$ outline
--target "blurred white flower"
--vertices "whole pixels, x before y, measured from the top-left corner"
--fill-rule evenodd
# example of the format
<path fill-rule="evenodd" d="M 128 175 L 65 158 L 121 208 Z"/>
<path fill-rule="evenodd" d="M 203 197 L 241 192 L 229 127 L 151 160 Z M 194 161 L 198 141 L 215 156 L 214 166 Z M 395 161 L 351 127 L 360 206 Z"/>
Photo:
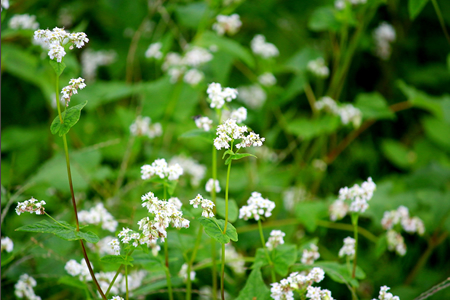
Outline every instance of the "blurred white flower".
<path fill-rule="evenodd" d="M 157 43 L 153 43 L 149 45 L 148 49 L 146 50 L 145 55 L 148 58 L 153 58 L 158 60 L 162 58 L 163 54 L 160 50 L 161 50 L 162 46 L 162 43 L 158 42 Z"/>
<path fill-rule="evenodd" d="M 132 135 L 137 136 L 146 136 L 152 139 L 153 138 L 157 137 L 162 135 L 162 127 L 160 123 L 152 123 L 150 117 L 146 117 L 138 116 L 133 124 L 130 125 L 130 131 Z"/>
<path fill-rule="evenodd" d="M 266 59 L 269 58 L 274 57 L 279 55 L 279 52 L 277 48 L 274 44 L 266 42 L 266 39 L 264 35 L 259 34 L 255 36 L 251 42 L 251 48 L 254 53 Z"/>
<path fill-rule="evenodd" d="M 178 164 L 183 170 L 187 175 L 190 175 L 191 183 L 192 186 L 197 187 L 205 176 L 206 172 L 206 166 L 200 164 L 195 160 L 191 158 L 187 157 L 183 155 L 173 157 L 170 161 L 170 165 L 174 165 Z"/>
<path fill-rule="evenodd" d="M 30 30 L 35 30 L 39 28 L 39 24 L 36 20 L 36 16 L 27 14 L 23 14 L 21 15 L 17 14 L 17 15 L 12 16 L 8 23 L 9 27 L 16 30 L 22 29 L 27 30 L 32 29 Z M 3 4 L 3 0 L 2 0 L 2 4 Z"/>
<path fill-rule="evenodd" d="M 317 260 L 320 256 L 319 252 L 318 251 L 318 247 L 314 244 L 310 244 L 309 246 L 309 250 L 307 249 L 303 249 L 302 257 L 301 259 L 301 263 L 306 265 L 310 265 L 314 264 L 315 260 Z"/>
<path fill-rule="evenodd" d="M 19 280 L 15 285 L 15 295 L 19 298 L 24 298 L 30 300 L 41 300 L 41 297 L 36 295 L 35 294 L 33 287 L 35 287 L 37 284 L 35 279 L 27 274 L 22 274 L 19 279 Z M 3 5 L 3 0 L 2 3 Z"/>
<path fill-rule="evenodd" d="M 185 281 L 186 281 L 188 276 L 187 272 L 188 266 L 186 263 L 184 263 L 181 268 L 178 275 L 180 277 Z M 195 271 L 190 271 L 190 278 L 192 282 L 195 279 L 196 273 Z"/>
<path fill-rule="evenodd" d="M 272 230 L 270 234 L 270 236 L 267 242 L 266 241 L 266 246 L 270 251 L 277 247 L 279 245 L 284 244 L 284 240 L 283 238 L 285 235 L 285 233 L 279 230 Z"/>
<path fill-rule="evenodd" d="M 15 210 L 18 215 L 22 213 L 27 212 L 33 213 L 34 211 L 37 215 L 41 215 L 44 214 L 45 210 L 44 205 L 47 203 L 44 201 L 39 201 L 33 197 L 32 198 L 23 202 L 18 202 L 17 206 Z"/>
<path fill-rule="evenodd" d="M 211 128 L 211 124 L 212 126 L 213 121 L 207 117 L 203 117 L 199 116 L 197 117 L 195 117 L 195 123 L 197 127 L 204 130 L 205 131 L 209 131 Z"/>
<path fill-rule="evenodd" d="M 86 210 L 80 211 L 78 214 L 78 218 L 80 223 L 84 223 L 96 225 L 101 225 L 102 228 L 111 232 L 115 232 L 118 225 L 118 223 L 111 214 L 107 211 L 102 203 L 99 203 L 88 211 Z"/>
<path fill-rule="evenodd" d="M 311 73 L 320 78 L 327 78 L 329 75 L 329 70 L 325 63 L 324 59 L 321 57 L 320 57 L 316 59 L 308 62 L 307 67 L 307 68 Z"/>
<path fill-rule="evenodd" d="M 216 17 L 217 23 L 213 23 L 213 28 L 219 35 L 223 35 L 226 33 L 230 34 L 228 35 L 233 35 L 239 30 L 242 25 L 242 23 L 238 14 L 233 14 L 229 16 L 223 15 L 219 15 Z"/>
<path fill-rule="evenodd" d="M 86 49 L 86 50 L 82 52 L 81 58 L 82 72 L 83 77 L 89 82 L 95 81 L 97 75 L 97 71 L 98 67 L 108 65 L 112 63 L 116 60 L 117 55 L 114 50 L 106 50 L 94 51 L 90 49 Z"/>
<path fill-rule="evenodd" d="M 214 180 L 215 179 L 211 178 L 207 181 L 205 188 L 206 191 L 208 192 L 212 192 L 214 184 Z M 215 192 L 218 193 L 221 191 L 220 185 L 218 180 L 215 180 Z"/>
<path fill-rule="evenodd" d="M 395 30 L 392 25 L 391 25 L 386 22 L 382 22 L 373 32 L 373 37 L 375 42 L 376 48 L 375 52 L 378 57 L 384 60 L 388 60 L 391 54 L 391 48 L 390 43 L 393 43 L 396 39 L 396 34 Z"/>
<path fill-rule="evenodd" d="M 253 84 L 255 85 L 237 87 L 239 88 L 238 89 L 239 94 L 238 99 L 249 107 L 253 109 L 257 109 L 261 107 L 267 99 L 267 95 L 263 88 L 262 88 L 257 84 Z"/>
<path fill-rule="evenodd" d="M 207 90 L 208 97 L 211 101 L 210 107 L 212 108 L 216 108 L 220 109 L 225 103 L 225 101 L 230 102 L 234 99 L 236 99 L 238 92 L 236 89 L 227 87 L 222 89 L 222 86 L 218 83 L 210 83 Z"/>
<path fill-rule="evenodd" d="M 188 83 L 190 85 L 194 86 L 196 85 L 203 80 L 204 76 L 203 72 L 200 71 L 194 68 L 189 70 L 185 73 L 183 80 L 184 78 L 184 82 Z"/>
<path fill-rule="evenodd" d="M 390 288 L 386 286 L 382 286 L 380 289 L 378 300 L 399 300 L 401 299 L 397 296 L 393 296 L 393 294 L 387 292 Z M 372 300 L 376 300 L 378 299 L 374 299 Z"/>
<path fill-rule="evenodd" d="M 172 164 L 168 165 L 165 159 L 157 159 L 150 165 L 146 164 L 141 167 L 141 178 L 144 180 L 150 179 L 152 176 L 157 175 L 162 179 L 166 178 L 169 180 L 177 180 L 183 173 L 183 168 L 177 163 Z"/>
<path fill-rule="evenodd" d="M 12 240 L 8 237 L 2 237 L 1 240 L 1 251 L 2 253 L 4 249 L 5 250 L 9 253 L 13 251 L 14 244 Z"/>
<path fill-rule="evenodd" d="M 268 72 L 267 72 L 265 73 L 264 73 L 258 77 L 258 80 L 261 85 L 269 87 L 275 85 L 277 81 L 275 77 L 272 73 Z"/>
<path fill-rule="evenodd" d="M 346 237 L 344 240 L 344 244 L 342 248 L 340 249 L 339 253 L 339 257 L 349 256 L 350 259 L 353 259 L 355 255 L 355 246 L 356 244 L 355 239 L 354 239 L 350 237 Z"/>
<path fill-rule="evenodd" d="M 213 202 L 207 199 L 204 199 L 199 193 L 194 199 L 190 200 L 190 205 L 193 205 L 194 208 L 198 208 L 199 204 L 203 210 L 202 215 L 203 217 L 207 218 L 214 217 L 213 209 L 215 205 Z"/>

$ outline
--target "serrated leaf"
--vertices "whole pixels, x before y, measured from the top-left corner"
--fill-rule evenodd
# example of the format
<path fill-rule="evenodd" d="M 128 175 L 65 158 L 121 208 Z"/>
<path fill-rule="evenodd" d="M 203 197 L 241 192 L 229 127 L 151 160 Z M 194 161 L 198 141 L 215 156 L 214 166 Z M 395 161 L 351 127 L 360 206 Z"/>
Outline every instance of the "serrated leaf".
<path fill-rule="evenodd" d="M 261 273 L 260 268 L 254 268 L 250 274 L 244 287 L 240 292 L 238 298 L 235 300 L 245 300 L 250 299 L 265 300 L 270 299 L 270 291 L 266 286 L 262 277 Z"/>
<path fill-rule="evenodd" d="M 428 2 L 430 0 L 409 0 L 408 3 L 408 9 L 411 21 L 412 20 L 414 20 L 420 13 Z"/>
<path fill-rule="evenodd" d="M 67 134 L 71 127 L 73 127 L 78 121 L 80 117 L 82 108 L 87 104 L 87 100 L 84 103 L 71 107 L 62 113 L 62 115 L 63 123 L 61 124 L 59 117 L 60 116 L 55 117 L 51 125 L 51 130 L 52 134 L 59 134 L 59 136 L 64 136 L 62 135 Z"/>
<path fill-rule="evenodd" d="M 211 131 L 205 131 L 202 129 L 193 129 L 182 134 L 179 138 L 198 138 L 208 143 L 212 144 L 214 143 L 215 133 Z"/>
<path fill-rule="evenodd" d="M 59 63 L 57 61 L 51 60 L 50 59 L 50 64 L 59 78 L 60 74 L 61 75 L 64 70 L 66 66 L 63 62 Z"/>
<path fill-rule="evenodd" d="M 225 244 L 230 242 L 230 239 L 234 241 L 238 241 L 238 236 L 235 227 L 230 223 L 228 223 L 226 233 L 223 233 L 225 222 L 225 220 L 218 219 L 214 218 L 207 218 L 201 217 L 199 220 L 208 235 L 216 240 L 220 243 Z"/>
<path fill-rule="evenodd" d="M 134 265 L 130 262 L 133 261 L 133 258 L 129 256 L 128 257 L 124 255 L 105 255 L 107 256 L 103 256 L 100 260 L 103 262 L 114 264 L 120 264 L 133 266 Z"/>
<path fill-rule="evenodd" d="M 238 207 L 235 201 L 230 199 L 229 198 L 229 202 L 228 217 L 230 222 L 234 222 L 237 220 L 238 216 Z M 225 213 L 226 209 L 225 200 L 221 198 L 217 198 L 216 201 L 216 209 L 217 215 L 218 215 L 225 218 Z"/>

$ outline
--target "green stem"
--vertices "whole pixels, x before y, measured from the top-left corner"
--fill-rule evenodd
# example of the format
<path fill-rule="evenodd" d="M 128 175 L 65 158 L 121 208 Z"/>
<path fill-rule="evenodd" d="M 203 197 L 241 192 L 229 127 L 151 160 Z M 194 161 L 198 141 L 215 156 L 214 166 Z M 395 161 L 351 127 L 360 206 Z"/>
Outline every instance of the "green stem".
<path fill-rule="evenodd" d="M 166 236 L 164 243 L 165 257 L 165 266 L 166 276 L 168 288 L 169 296 L 170 300 L 173 300 L 173 295 L 171 281 L 171 277 L 169 268 L 169 264 L 168 247 L 168 240 Z"/>
<path fill-rule="evenodd" d="M 441 13 L 441 11 L 436 0 L 431 0 L 434 8 L 438 17 L 439 22 L 441 26 L 445 36 L 449 44 L 450 44 L 450 37 L 445 25 L 445 22 Z"/>
<path fill-rule="evenodd" d="M 224 282 L 225 264 L 225 244 L 222 244 L 222 257 L 221 274 L 221 296 L 222 300 L 225 300 L 224 287 Z"/>
<path fill-rule="evenodd" d="M 274 270 L 274 265 L 270 257 L 270 255 L 267 248 L 265 244 L 266 244 L 265 241 L 262 227 L 260 218 L 259 220 L 258 218 L 258 223 L 259 231 L 263 248 L 266 254 L 271 270 L 272 282 L 276 282 L 276 278 Z"/>
<path fill-rule="evenodd" d="M 224 229 L 223 233 L 225 234 L 226 232 L 228 221 L 228 198 L 229 184 L 229 180 L 231 168 L 232 161 L 231 160 L 228 166 L 226 183 L 225 198 L 225 222 Z"/>
<path fill-rule="evenodd" d="M 62 226 L 63 227 L 67 228 L 71 230 L 73 229 L 69 227 L 65 225 L 64 225 L 56 220 L 47 213 L 45 212 L 43 213 L 46 215 L 52 220 L 56 223 Z"/>
<path fill-rule="evenodd" d="M 213 300 L 217 300 L 217 276 L 216 253 L 216 244 L 215 240 L 211 237 L 211 247 L 212 269 L 212 280 Z M 211 197 L 212 195 L 212 200 L 215 205 L 213 209 L 214 214 L 216 214 L 216 187 L 215 183 L 217 179 L 217 150 L 213 144 L 212 159 L 212 174 L 214 183 L 212 188 Z M 219 121 L 220 123 L 220 119 L 219 117 Z"/>
<path fill-rule="evenodd" d="M 111 289 L 114 284 L 116 279 L 120 273 L 122 268 L 124 268 L 122 267 L 125 265 L 121 264 L 115 275 L 108 288 L 105 294 L 107 297 Z M 131 255 L 133 253 L 135 249 L 133 249 L 125 256 L 127 257 Z"/>
<path fill-rule="evenodd" d="M 128 268 L 126 264 L 125 267 L 125 274 L 126 290 L 126 300 L 129 300 L 129 296 L 128 283 Z"/>
<path fill-rule="evenodd" d="M 202 226 L 199 226 L 198 234 L 196 240 L 192 255 L 190 261 L 188 262 L 187 277 L 186 296 L 186 300 L 190 300 L 191 298 L 191 277 L 190 275 L 193 263 L 194 263 L 203 233 L 203 229 Z"/>
<path fill-rule="evenodd" d="M 359 215 L 354 213 L 351 218 L 352 218 L 352 224 L 354 228 L 355 249 L 355 254 L 353 262 L 352 277 L 353 278 L 355 278 L 356 273 L 357 259 L 358 238 L 358 219 Z"/>

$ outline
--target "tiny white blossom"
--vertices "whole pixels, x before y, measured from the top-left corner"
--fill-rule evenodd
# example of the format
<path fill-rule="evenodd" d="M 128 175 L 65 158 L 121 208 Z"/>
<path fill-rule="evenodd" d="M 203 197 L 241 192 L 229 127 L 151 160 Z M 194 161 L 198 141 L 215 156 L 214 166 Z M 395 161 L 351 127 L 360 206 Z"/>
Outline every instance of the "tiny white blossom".
<path fill-rule="evenodd" d="M 154 58 L 158 60 L 162 58 L 163 55 L 161 51 L 160 51 L 162 47 L 162 43 L 158 42 L 156 43 L 150 44 L 150 45 L 147 50 L 146 49 L 145 56 L 148 58 Z"/>
<path fill-rule="evenodd" d="M 378 299 L 372 299 L 375 300 L 399 300 L 401 299 L 397 296 L 393 296 L 393 294 L 388 292 L 387 292 L 390 288 L 386 286 L 382 286 L 380 289 L 379 295 Z"/>
<path fill-rule="evenodd" d="M 254 85 L 247 86 L 243 86 L 238 88 L 239 95 L 238 99 L 249 107 L 253 109 L 257 109 L 261 107 L 265 102 L 267 98 L 267 95 L 263 88 L 261 88 L 258 84 L 254 84 Z"/>
<path fill-rule="evenodd" d="M 265 36 L 259 34 L 255 36 L 251 42 L 251 48 L 254 53 L 266 59 L 269 58 L 274 57 L 279 55 L 279 52 L 277 48 L 274 44 L 266 42 L 266 40 Z"/>
<path fill-rule="evenodd" d="M 339 253 L 339 257 L 342 257 L 347 256 L 351 259 L 353 259 L 355 255 L 355 246 L 356 244 L 355 239 L 354 239 L 350 237 L 346 237 L 344 240 L 344 244 L 342 248 L 340 249 Z"/>
<path fill-rule="evenodd" d="M 210 107 L 212 108 L 216 108 L 220 109 L 225 103 L 225 101 L 229 102 L 236 98 L 239 92 L 235 89 L 227 87 L 223 89 L 222 88 L 220 84 L 221 83 L 210 83 L 207 90 L 208 97 L 211 101 Z"/>
<path fill-rule="evenodd" d="M 196 117 L 195 119 L 195 123 L 197 127 L 204 130 L 205 131 L 209 131 L 211 128 L 211 124 L 212 126 L 213 121 L 207 117 Z"/>
<path fill-rule="evenodd" d="M 183 78 L 185 80 L 183 81 L 187 83 L 190 85 L 194 86 L 201 82 L 203 80 L 204 76 L 203 72 L 202 72 L 197 69 L 193 68 L 193 69 L 188 70 L 185 74 Z"/>
<path fill-rule="evenodd" d="M 184 263 L 181 268 L 178 275 L 179 275 L 179 277 L 183 278 L 184 281 L 186 281 L 188 276 L 187 272 L 188 266 L 186 263 Z M 190 278 L 192 282 L 195 278 L 196 272 L 194 271 L 190 271 Z"/>
<path fill-rule="evenodd" d="M 277 81 L 275 77 L 272 73 L 268 72 L 266 72 L 258 77 L 258 82 L 264 86 L 265 86 L 269 87 L 275 85 Z"/>
<path fill-rule="evenodd" d="M 17 30 L 20 29 L 28 30 L 27 29 L 35 30 L 39 28 L 39 24 L 36 20 L 36 16 L 27 14 L 23 14 L 21 15 L 17 14 L 17 15 L 12 16 L 8 23 L 9 27 L 9 28 Z"/>
<path fill-rule="evenodd" d="M 267 199 L 262 198 L 261 194 L 257 192 L 253 192 L 251 196 L 247 201 L 247 205 L 242 207 L 239 211 L 239 218 L 246 220 L 253 218 L 258 221 L 261 217 L 269 218 L 272 214 L 272 211 L 275 207 L 275 203 Z"/>
<path fill-rule="evenodd" d="M 234 14 L 229 16 L 223 15 L 219 15 L 216 17 L 217 23 L 213 23 L 213 28 L 219 35 L 223 35 L 226 33 L 230 34 L 228 35 L 233 35 L 239 30 L 242 25 L 242 23 L 238 14 Z"/>
<path fill-rule="evenodd" d="M 231 113 L 229 118 L 236 120 L 237 123 L 241 123 L 247 119 L 247 110 L 245 107 L 241 107 L 236 110 L 233 110 Z"/>
<path fill-rule="evenodd" d="M 44 201 L 39 201 L 36 199 L 32 197 L 32 198 L 23 202 L 18 202 L 17 206 L 15 210 L 18 215 L 25 212 L 36 213 L 37 215 L 41 215 L 45 213 L 44 205 L 47 203 Z"/>
<path fill-rule="evenodd" d="M 196 68 L 212 60 L 213 59 L 213 55 L 207 50 L 203 48 L 195 46 L 188 50 L 185 54 L 181 61 L 182 64 L 195 68 Z"/>
<path fill-rule="evenodd" d="M 66 106 L 68 106 L 70 101 L 73 94 L 78 94 L 78 89 L 83 89 L 86 87 L 85 80 L 80 77 L 76 79 L 72 79 L 69 81 L 69 85 L 64 87 L 61 92 L 62 93 L 62 97 L 60 98 L 66 102 Z"/>
<path fill-rule="evenodd" d="M 33 288 L 37 285 L 36 280 L 32 277 L 27 274 L 22 274 L 19 279 L 19 280 L 15 285 L 15 295 L 19 298 L 24 298 L 30 300 L 41 300 L 41 297 L 36 295 Z"/>
<path fill-rule="evenodd" d="M 101 66 L 105 66 L 110 64 L 114 62 L 117 56 L 116 52 L 114 50 L 110 50 L 106 51 L 107 50 L 94 51 L 91 49 L 87 49 L 82 52 L 81 58 L 82 72 L 83 77 L 85 78 L 87 82 L 91 82 L 95 80 L 97 75 L 97 69 Z"/>
<path fill-rule="evenodd" d="M 169 180 L 177 180 L 183 173 L 183 168 L 177 163 L 170 165 L 168 165 L 165 159 L 157 159 L 150 165 L 145 165 L 141 167 L 141 177 L 143 180 L 150 179 L 152 176 L 157 175 L 162 179 L 166 178 Z"/>
<path fill-rule="evenodd" d="M 210 178 L 207 182 L 205 188 L 206 191 L 211 193 L 214 185 L 215 187 L 215 192 L 218 193 L 221 191 L 220 184 L 218 180 L 215 180 L 215 186 L 213 178 Z"/>
<path fill-rule="evenodd" d="M 80 223 L 84 223 L 97 225 L 101 225 L 103 230 L 107 230 L 111 232 L 115 232 L 118 225 L 118 223 L 110 213 L 106 209 L 102 203 L 99 203 L 88 211 L 86 210 L 80 211 L 78 214 L 78 218 Z"/>
<path fill-rule="evenodd" d="M 375 41 L 376 48 L 375 52 L 378 57 L 384 60 L 388 60 L 391 54 L 391 48 L 390 44 L 396 40 L 396 34 L 395 30 L 392 25 L 385 22 L 383 22 L 373 31 L 373 37 Z"/>
<path fill-rule="evenodd" d="M 309 246 L 309 250 L 307 249 L 303 249 L 302 257 L 301 259 L 301 263 L 307 265 L 312 265 L 316 259 L 317 260 L 320 256 L 320 255 L 318 251 L 318 247 L 314 244 L 310 244 Z"/>
<path fill-rule="evenodd" d="M 270 234 L 270 236 L 266 244 L 266 246 L 270 251 L 277 247 L 279 245 L 284 244 L 284 240 L 283 238 L 285 235 L 285 233 L 279 230 L 272 230 Z"/>
<path fill-rule="evenodd" d="M 398 255 L 403 256 L 406 254 L 406 244 L 405 244 L 403 236 L 399 233 L 393 230 L 389 230 L 388 232 L 387 230 L 387 238 L 388 250 L 391 251 L 395 251 Z"/>
<path fill-rule="evenodd" d="M 206 172 L 206 166 L 203 165 L 199 163 L 199 162 L 192 158 L 181 155 L 173 157 L 170 161 L 170 165 L 174 165 L 178 164 L 184 172 L 188 175 L 190 175 L 191 185 L 195 187 L 199 186 L 199 185 L 201 181 L 204 177 Z"/>
<path fill-rule="evenodd" d="M 325 62 L 323 58 L 320 57 L 316 59 L 308 62 L 307 67 L 307 68 L 311 73 L 320 78 L 327 78 L 329 75 L 329 70 L 327 66 L 326 67 Z"/>
<path fill-rule="evenodd" d="M 146 117 L 138 116 L 133 124 L 130 125 L 130 131 L 132 135 L 137 136 L 146 136 L 150 138 L 154 138 L 162 135 L 162 127 L 160 123 L 152 123 L 150 117 Z"/>
<path fill-rule="evenodd" d="M 237 274 L 241 274 L 245 273 L 245 261 L 243 255 L 237 252 L 235 248 L 230 244 L 232 243 L 229 243 L 225 245 L 225 261 L 228 266 Z"/>
<path fill-rule="evenodd" d="M 190 200 L 190 205 L 193 205 L 194 208 L 198 208 L 198 206 L 201 206 L 203 210 L 202 215 L 203 217 L 207 218 L 214 217 L 213 209 L 215 205 L 213 202 L 207 199 L 204 199 L 199 193 L 194 199 Z"/>
<path fill-rule="evenodd" d="M 3 249 L 4 250 L 9 253 L 13 251 L 14 244 L 12 240 L 8 237 L 2 237 L 1 240 L 1 250 L 3 253 Z"/>

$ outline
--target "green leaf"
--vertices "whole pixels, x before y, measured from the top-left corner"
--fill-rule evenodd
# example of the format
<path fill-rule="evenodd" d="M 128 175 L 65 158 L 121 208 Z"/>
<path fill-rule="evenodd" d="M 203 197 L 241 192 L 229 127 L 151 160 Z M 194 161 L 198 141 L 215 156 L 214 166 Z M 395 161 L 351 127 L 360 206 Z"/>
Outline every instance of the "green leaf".
<path fill-rule="evenodd" d="M 34 232 L 45 233 L 49 233 L 53 234 L 62 239 L 70 241 L 83 239 L 91 243 L 97 243 L 99 240 L 98 236 L 91 232 L 85 232 L 81 231 L 77 232 L 76 227 L 73 226 L 63 221 L 56 223 L 51 223 L 45 220 L 43 220 L 37 223 L 23 226 L 16 229 L 16 231 Z"/>
<path fill-rule="evenodd" d="M 265 252 L 266 250 L 263 248 L 258 248 L 255 254 L 254 262 L 253 263 L 251 267 L 252 269 L 256 268 L 260 268 L 269 265 L 269 260 L 268 262 L 267 256 Z"/>
<path fill-rule="evenodd" d="M 328 217 L 328 208 L 327 203 L 315 201 L 317 202 L 302 202 L 297 204 L 295 213 L 297 218 L 305 227 L 309 232 L 313 232 L 317 226 L 317 221 L 324 217 Z"/>
<path fill-rule="evenodd" d="M 222 157 L 223 160 L 228 153 L 230 156 L 234 154 L 234 152 L 233 151 L 229 149 L 230 150 L 225 151 Z"/>
<path fill-rule="evenodd" d="M 411 21 L 412 20 L 414 20 L 419 14 L 423 9 L 426 4 L 427 4 L 429 0 L 409 0 L 408 3 L 408 9 Z"/>
<path fill-rule="evenodd" d="M 340 283 L 346 283 L 352 286 L 356 287 L 360 286 L 357 279 L 361 280 L 365 278 L 366 276 L 362 269 L 358 265 L 355 273 L 356 278 L 352 278 L 351 271 L 346 264 L 340 264 L 336 262 L 326 261 L 321 262 L 317 262 L 312 265 L 303 265 L 295 267 L 298 270 L 308 270 L 314 267 L 318 267 L 323 269 L 327 276 L 328 276 L 334 281 Z"/>
<path fill-rule="evenodd" d="M 450 150 L 450 128 L 449 124 L 443 121 L 436 118 L 430 117 L 425 117 L 422 121 L 427 137 L 434 142 L 445 149 Z"/>
<path fill-rule="evenodd" d="M 253 299 L 262 300 L 266 300 L 270 299 L 270 291 L 266 286 L 261 273 L 260 268 L 253 269 L 248 278 L 244 287 L 240 292 L 236 300 L 244 300 Z"/>
<path fill-rule="evenodd" d="M 78 289 L 86 289 L 87 287 L 87 285 L 83 282 L 82 282 L 75 277 L 69 276 L 64 276 L 58 279 L 60 280 L 56 281 L 60 284 L 63 284 L 74 287 Z"/>
<path fill-rule="evenodd" d="M 134 260 L 133 259 L 132 257 L 123 255 L 107 255 L 99 259 L 103 262 L 114 264 L 120 264 L 133 266 L 134 265 L 130 262 Z"/>
<path fill-rule="evenodd" d="M 328 30 L 333 31 L 337 31 L 340 27 L 340 23 L 336 19 L 334 14 L 335 10 L 331 7 L 320 7 L 314 11 L 308 23 L 308 28 L 313 31 L 326 31 Z"/>
<path fill-rule="evenodd" d="M 365 119 L 394 119 L 395 115 L 389 108 L 387 102 L 381 94 L 374 92 L 376 93 L 362 93 L 357 96 L 355 106 L 356 107 L 361 110 L 362 114 Z"/>
<path fill-rule="evenodd" d="M 235 227 L 230 223 L 228 223 L 226 233 L 223 233 L 225 222 L 224 220 L 213 218 L 207 218 L 201 217 L 199 220 L 208 235 L 216 240 L 220 243 L 225 244 L 230 242 L 230 238 L 233 241 L 238 241 L 238 236 Z"/>
<path fill-rule="evenodd" d="M 376 258 L 382 257 L 381 256 L 387 249 L 387 239 L 386 234 L 384 234 L 378 238 L 375 248 L 375 254 Z"/>
<path fill-rule="evenodd" d="M 64 70 L 66 66 L 63 62 L 59 63 L 57 61 L 51 60 L 50 59 L 50 64 L 54 70 L 55 72 L 58 77 L 61 75 Z"/>
<path fill-rule="evenodd" d="M 1 265 L 1 267 L 6 266 L 8 264 L 14 259 L 15 255 L 11 253 L 12 254 L 2 254 Z"/>
<path fill-rule="evenodd" d="M 208 143 L 212 144 L 214 143 L 215 133 L 212 131 L 205 131 L 202 129 L 195 129 L 188 131 L 179 136 L 179 138 L 198 138 Z"/>
<path fill-rule="evenodd" d="M 234 222 L 237 220 L 238 216 L 238 207 L 235 201 L 230 199 L 229 200 L 228 217 L 230 222 Z M 216 201 L 216 209 L 217 215 L 218 215 L 225 218 L 225 200 L 221 198 L 217 198 Z"/>
<path fill-rule="evenodd" d="M 397 85 L 414 107 L 416 107 L 427 110 L 432 113 L 437 117 L 442 118 L 444 117 L 444 111 L 442 107 L 442 102 L 435 97 L 430 96 L 423 92 L 414 88 L 414 87 L 408 85 L 402 81 L 397 81 Z"/>
<path fill-rule="evenodd" d="M 238 160 L 245 157 L 251 156 L 257 158 L 255 155 L 247 153 L 236 153 L 234 154 L 230 154 L 230 156 L 226 159 L 225 164 L 225 165 L 229 165 L 230 164 L 232 160 Z"/>
<path fill-rule="evenodd" d="M 290 121 L 286 129 L 291 133 L 296 135 L 304 140 L 309 140 L 316 137 L 326 134 L 330 134 L 336 131 L 340 125 L 340 119 L 335 116 L 326 115 L 320 118 L 310 119 L 303 118 Z"/>
<path fill-rule="evenodd" d="M 177 185 L 178 181 L 176 180 L 172 180 L 170 181 L 164 181 L 164 185 L 169 189 L 167 190 L 170 197 L 171 196 L 174 194 L 174 191 Z"/>
<path fill-rule="evenodd" d="M 413 151 L 411 151 L 398 141 L 392 140 L 383 140 L 381 145 L 383 153 L 393 164 L 400 168 L 404 169 L 408 169 L 415 162 L 417 157 Z"/>
<path fill-rule="evenodd" d="M 278 246 L 272 250 L 272 259 L 274 266 L 276 272 L 281 276 L 286 277 L 290 266 L 291 266 L 296 262 L 297 258 L 297 250 L 296 245 L 288 244 L 284 244 Z"/>
<path fill-rule="evenodd" d="M 80 117 L 82 108 L 87 104 L 87 101 L 83 103 L 72 107 L 68 109 L 62 113 L 63 124 L 61 124 L 59 117 L 60 116 L 55 117 L 51 125 L 51 130 L 52 134 L 59 134 L 59 136 L 64 136 L 62 135 L 67 134 L 71 127 L 73 127 L 78 121 Z"/>

